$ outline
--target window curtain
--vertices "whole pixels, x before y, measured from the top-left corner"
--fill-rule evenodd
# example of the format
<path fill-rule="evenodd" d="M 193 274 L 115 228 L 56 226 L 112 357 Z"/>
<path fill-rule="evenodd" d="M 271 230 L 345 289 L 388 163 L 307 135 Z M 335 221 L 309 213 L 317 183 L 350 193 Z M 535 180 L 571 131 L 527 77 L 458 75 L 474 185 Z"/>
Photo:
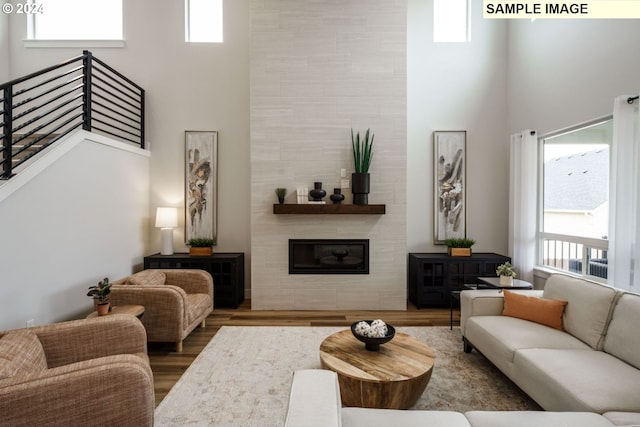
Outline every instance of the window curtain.
<path fill-rule="evenodd" d="M 538 152 L 537 135 L 535 131 L 527 130 L 512 135 L 510 141 L 509 213 L 508 247 L 509 255 L 512 259 L 512 263 L 520 279 L 533 283 L 533 270 L 535 261 L 536 241 L 536 235 L 538 167 L 537 162 Z"/>
<path fill-rule="evenodd" d="M 635 275 L 635 265 L 640 266 L 640 251 L 636 248 L 640 241 L 640 211 L 638 207 L 638 191 L 640 187 L 640 126 L 639 100 L 629 103 L 630 95 L 616 97 L 614 102 L 613 133 L 611 152 L 611 172 L 609 202 L 609 252 L 608 283 L 615 287 L 636 292 L 640 291 L 640 272 Z"/>

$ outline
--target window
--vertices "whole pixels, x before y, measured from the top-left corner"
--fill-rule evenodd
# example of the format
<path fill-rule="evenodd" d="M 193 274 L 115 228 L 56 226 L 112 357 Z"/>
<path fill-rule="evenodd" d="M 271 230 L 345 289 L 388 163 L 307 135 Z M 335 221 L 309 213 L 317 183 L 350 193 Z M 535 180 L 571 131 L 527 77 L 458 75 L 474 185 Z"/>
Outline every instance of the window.
<path fill-rule="evenodd" d="M 223 42 L 223 9 L 222 0 L 185 0 L 185 42 L 200 42 L 219 43 Z"/>
<path fill-rule="evenodd" d="M 610 147 L 612 139 L 612 118 L 607 118 L 566 131 L 542 137 L 543 164 L 541 204 L 542 208 L 540 230 L 540 253 L 542 258 L 540 263 L 544 266 L 603 279 L 607 278 L 607 260 L 609 217 L 609 169 Z"/>
<path fill-rule="evenodd" d="M 469 11 L 469 0 L 434 0 L 434 42 L 468 42 L 470 39 L 470 29 L 468 13 Z"/>
<path fill-rule="evenodd" d="M 90 6 L 86 0 L 37 0 L 41 7 L 41 13 L 28 14 L 28 40 L 123 40 L 123 21 L 122 0 L 91 0 Z"/>

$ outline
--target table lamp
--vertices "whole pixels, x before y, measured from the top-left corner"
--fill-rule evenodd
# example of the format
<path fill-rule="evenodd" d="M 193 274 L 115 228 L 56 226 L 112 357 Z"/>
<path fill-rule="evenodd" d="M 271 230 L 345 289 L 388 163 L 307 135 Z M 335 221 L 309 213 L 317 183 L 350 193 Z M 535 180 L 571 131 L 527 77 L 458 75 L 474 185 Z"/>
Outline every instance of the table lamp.
<path fill-rule="evenodd" d="M 177 227 L 178 223 L 177 216 L 177 208 L 165 207 L 157 207 L 155 227 L 161 228 L 161 255 L 171 255 L 174 253 L 173 246 L 173 228 Z"/>

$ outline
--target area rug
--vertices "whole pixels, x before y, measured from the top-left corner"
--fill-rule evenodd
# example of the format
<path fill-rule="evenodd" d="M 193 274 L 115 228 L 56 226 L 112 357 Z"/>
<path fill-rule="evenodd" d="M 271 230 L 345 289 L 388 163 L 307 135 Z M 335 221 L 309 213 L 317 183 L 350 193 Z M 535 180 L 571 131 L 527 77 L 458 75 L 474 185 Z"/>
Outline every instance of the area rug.
<path fill-rule="evenodd" d="M 224 326 L 213 338 L 157 407 L 155 413 L 155 426 L 234 426 L 282 426 L 285 419 L 292 376 L 294 370 L 320 367 L 318 350 L 323 338 L 345 327 L 246 327 Z M 436 358 L 431 379 L 423 395 L 412 409 L 427 409 L 461 411 L 476 410 L 537 410 L 541 409 L 482 356 L 475 351 L 470 354 L 463 353 L 459 328 L 450 329 L 446 327 L 397 327 L 397 331 L 409 334 L 428 344 L 434 351 Z"/>

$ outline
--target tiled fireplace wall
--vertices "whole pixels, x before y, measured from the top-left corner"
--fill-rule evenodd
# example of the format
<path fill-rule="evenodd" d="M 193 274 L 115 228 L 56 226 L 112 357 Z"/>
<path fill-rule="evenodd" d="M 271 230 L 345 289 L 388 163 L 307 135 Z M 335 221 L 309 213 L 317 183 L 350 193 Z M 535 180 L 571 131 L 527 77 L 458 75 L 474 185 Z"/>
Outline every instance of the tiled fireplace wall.
<path fill-rule="evenodd" d="M 252 309 L 406 309 L 406 136 L 407 132 L 406 59 L 406 0 L 251 0 L 250 12 L 251 38 L 251 227 Z M 329 196 L 334 187 L 340 187 L 340 169 L 346 169 L 348 179 L 353 169 L 350 136 L 350 128 L 363 131 L 370 127 L 375 135 L 369 204 L 386 204 L 386 215 L 273 215 L 272 206 L 277 200 L 273 190 L 278 187 L 288 188 L 287 203 L 296 203 L 295 188 L 299 186 L 313 187 L 313 182 L 321 181 Z M 290 239 L 370 239 L 370 275 L 288 275 L 288 243 Z M 351 190 L 345 190 L 346 202 L 351 203 Z M 429 190 L 417 197 L 429 197 Z"/>

